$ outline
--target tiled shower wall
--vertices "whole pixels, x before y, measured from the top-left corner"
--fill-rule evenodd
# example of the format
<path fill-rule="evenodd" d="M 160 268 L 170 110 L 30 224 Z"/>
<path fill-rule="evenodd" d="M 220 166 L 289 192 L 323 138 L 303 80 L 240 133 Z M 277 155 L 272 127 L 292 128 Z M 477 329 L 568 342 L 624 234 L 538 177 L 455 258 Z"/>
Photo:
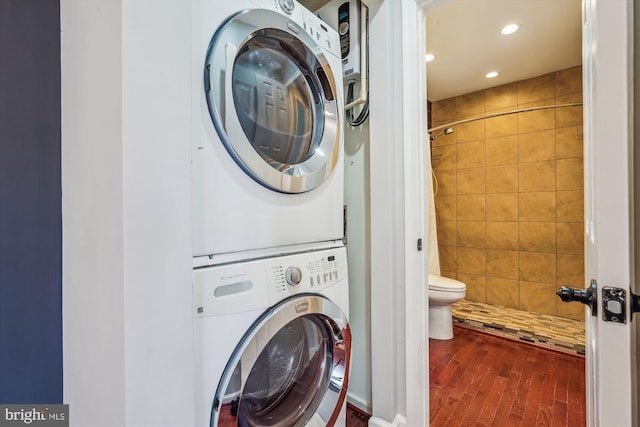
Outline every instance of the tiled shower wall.
<path fill-rule="evenodd" d="M 467 284 L 467 300 L 494 304 L 522 310 L 584 320 L 584 307 L 579 303 L 563 304 L 554 293 L 562 285 L 584 288 L 583 237 L 583 173 L 582 106 L 532 111 L 484 119 L 455 126 L 453 134 L 440 136 L 432 144 L 432 164 L 439 184 L 435 200 L 441 269 L 444 276 L 455 278 Z M 432 127 L 466 119 L 532 107 L 582 102 L 582 70 L 579 66 L 538 77 L 432 103 Z"/>

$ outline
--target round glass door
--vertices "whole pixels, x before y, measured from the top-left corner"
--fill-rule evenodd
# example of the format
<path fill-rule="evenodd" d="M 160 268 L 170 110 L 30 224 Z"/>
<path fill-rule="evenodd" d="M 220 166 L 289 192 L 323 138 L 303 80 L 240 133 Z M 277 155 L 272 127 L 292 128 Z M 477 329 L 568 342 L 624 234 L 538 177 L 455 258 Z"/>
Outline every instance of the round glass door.
<path fill-rule="evenodd" d="M 211 426 L 262 426 L 285 427 L 304 426 L 311 422 L 315 425 L 331 425 L 337 418 L 346 396 L 351 338 L 344 314 L 330 301 L 315 294 L 289 298 L 266 312 L 247 333 L 236 349 L 223 374 L 213 404 Z"/>
<path fill-rule="evenodd" d="M 217 131 L 227 150 L 242 169 L 258 182 L 272 190 L 288 193 L 296 193 L 308 191 L 318 186 L 331 174 L 337 162 L 340 150 L 340 124 L 335 82 L 324 52 L 306 32 L 291 20 L 276 12 L 263 9 L 246 10 L 231 18 L 214 34 L 207 53 L 205 68 L 205 92 L 210 115 Z"/>

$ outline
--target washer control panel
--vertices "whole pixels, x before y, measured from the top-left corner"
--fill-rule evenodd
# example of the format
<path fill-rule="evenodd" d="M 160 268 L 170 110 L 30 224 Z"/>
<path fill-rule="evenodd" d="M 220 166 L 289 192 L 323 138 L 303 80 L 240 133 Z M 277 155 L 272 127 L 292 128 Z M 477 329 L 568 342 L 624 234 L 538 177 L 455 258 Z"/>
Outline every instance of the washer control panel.
<path fill-rule="evenodd" d="M 266 308 L 291 295 L 307 292 L 314 293 L 318 292 L 348 278 L 346 251 L 344 245 L 339 247 L 264 258 L 253 259 L 227 264 L 195 268 L 193 275 L 193 290 L 194 318 L 204 317 L 224 315 Z"/>
<path fill-rule="evenodd" d="M 267 269 L 270 276 L 270 285 L 269 294 L 274 300 L 279 300 L 289 295 L 305 292 L 317 292 L 347 278 L 347 271 L 346 248 L 340 247 L 331 249 L 301 253 L 269 260 Z"/>

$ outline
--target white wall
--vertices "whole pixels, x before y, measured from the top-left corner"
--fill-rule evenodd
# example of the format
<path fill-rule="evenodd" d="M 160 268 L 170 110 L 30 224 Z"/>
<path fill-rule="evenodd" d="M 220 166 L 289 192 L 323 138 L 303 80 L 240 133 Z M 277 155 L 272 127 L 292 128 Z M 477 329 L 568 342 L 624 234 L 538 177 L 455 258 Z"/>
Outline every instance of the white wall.
<path fill-rule="evenodd" d="M 370 161 L 371 213 L 371 268 L 372 394 L 373 416 L 369 423 L 373 426 L 405 425 L 416 426 L 428 425 L 428 331 L 427 316 L 428 305 L 425 273 L 427 250 L 418 251 L 416 245 L 419 238 L 426 239 L 425 190 L 426 100 L 424 53 L 424 15 L 415 0 L 386 0 L 370 4 L 371 73 Z"/>
<path fill-rule="evenodd" d="M 370 229 L 369 172 L 369 120 L 359 127 L 346 126 L 345 135 L 345 188 L 344 197 L 347 208 L 347 249 L 349 268 L 349 322 L 352 329 L 352 365 L 348 393 L 348 402 L 370 414 L 372 413 L 371 400 L 371 312 L 370 275 Z M 357 85 L 355 93 L 359 93 L 359 85 Z"/>
<path fill-rule="evenodd" d="M 85 1 L 61 0 L 62 67 L 63 223 L 64 399 L 70 406 L 72 426 L 169 426 L 193 424 L 193 341 L 191 307 L 190 142 L 190 80 L 191 12 L 186 3 L 167 0 L 103 0 Z"/>

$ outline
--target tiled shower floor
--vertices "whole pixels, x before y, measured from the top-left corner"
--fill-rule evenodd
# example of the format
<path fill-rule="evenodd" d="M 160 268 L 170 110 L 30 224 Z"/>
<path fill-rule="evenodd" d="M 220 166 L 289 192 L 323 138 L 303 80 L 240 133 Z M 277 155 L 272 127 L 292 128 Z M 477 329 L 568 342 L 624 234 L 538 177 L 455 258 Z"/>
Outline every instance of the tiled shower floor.
<path fill-rule="evenodd" d="M 526 312 L 509 308 L 462 300 L 452 305 L 453 323 L 501 336 L 514 339 L 567 353 L 585 355 L 585 329 L 584 322 L 542 314 Z"/>

